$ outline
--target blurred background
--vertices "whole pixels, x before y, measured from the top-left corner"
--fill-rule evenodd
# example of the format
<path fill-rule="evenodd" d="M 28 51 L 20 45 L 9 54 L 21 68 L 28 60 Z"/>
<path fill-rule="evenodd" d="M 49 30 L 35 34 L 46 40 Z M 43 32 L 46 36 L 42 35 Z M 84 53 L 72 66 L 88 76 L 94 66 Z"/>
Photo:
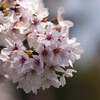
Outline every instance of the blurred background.
<path fill-rule="evenodd" d="M 74 68 L 79 72 L 76 74 L 75 73 L 73 78 L 71 78 L 67 79 L 67 82 L 65 87 L 58 89 L 52 87 L 49 89 L 44 91 L 40 90 L 39 91 L 37 95 L 35 95 L 32 93 L 26 94 L 20 89 L 16 90 L 16 83 L 14 86 L 13 84 L 6 81 L 2 78 L 1 80 L 4 80 L 4 83 L 0 82 L 0 100 L 44 100 L 100 100 L 100 0 L 44 0 L 45 5 L 48 9 L 49 8 L 50 15 L 50 19 L 52 18 L 56 18 L 57 14 L 57 9 L 62 6 L 65 9 L 64 18 L 73 22 L 74 22 L 74 28 L 73 26 L 70 30 L 70 38 L 72 37 L 76 37 L 78 42 L 80 42 L 85 51 L 82 55 L 81 59 L 74 64 Z"/>

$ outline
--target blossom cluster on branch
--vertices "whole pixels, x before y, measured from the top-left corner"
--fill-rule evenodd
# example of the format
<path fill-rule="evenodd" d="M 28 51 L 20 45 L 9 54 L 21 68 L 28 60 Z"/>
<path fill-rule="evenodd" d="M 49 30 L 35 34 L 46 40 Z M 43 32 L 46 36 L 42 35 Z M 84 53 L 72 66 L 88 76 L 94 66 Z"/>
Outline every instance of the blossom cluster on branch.
<path fill-rule="evenodd" d="M 53 86 L 59 88 L 57 87 L 64 86 L 66 83 L 66 77 L 71 77 L 73 76 L 72 72 L 76 72 L 73 68 L 73 63 L 80 58 L 81 53 L 83 53 L 83 49 L 79 47 L 80 45 L 81 44 L 76 42 L 76 38 L 69 39 L 69 28 L 73 26 L 73 22 L 66 20 L 63 19 L 62 14 L 64 13 L 64 9 L 63 8 L 59 8 L 57 18 L 50 21 L 48 19 L 48 14 L 49 16 L 48 10 L 49 9 L 45 8 L 41 0 L 0 0 L 0 46 L 2 47 L 0 51 L 1 51 L 0 58 L 2 65 L 0 66 L 2 70 L 2 74 L 10 79 L 15 83 L 17 82 L 18 84 L 18 88 L 22 88 L 27 94 L 31 91 L 32 91 L 36 94 L 38 89 L 42 88 L 44 90 L 52 85 Z"/>

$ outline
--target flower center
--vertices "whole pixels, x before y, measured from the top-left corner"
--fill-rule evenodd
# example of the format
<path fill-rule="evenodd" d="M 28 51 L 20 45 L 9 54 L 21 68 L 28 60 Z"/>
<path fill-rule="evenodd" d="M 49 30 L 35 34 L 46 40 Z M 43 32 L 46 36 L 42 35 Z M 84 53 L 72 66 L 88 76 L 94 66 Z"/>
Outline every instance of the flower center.
<path fill-rule="evenodd" d="M 44 57 L 45 55 L 46 57 L 48 53 L 45 49 L 43 52 Z"/>
<path fill-rule="evenodd" d="M 39 23 L 38 19 L 34 18 L 33 23 L 34 21 L 34 25 L 37 25 Z"/>
<path fill-rule="evenodd" d="M 35 60 L 34 64 L 37 66 L 41 63 L 40 62 L 39 60 Z"/>
<path fill-rule="evenodd" d="M 27 60 L 22 56 L 21 61 L 23 63 Z"/>
<path fill-rule="evenodd" d="M 60 48 L 57 48 L 52 51 L 56 54 L 60 52 Z"/>
<path fill-rule="evenodd" d="M 14 46 L 13 51 L 16 50 L 18 50 L 18 48 L 15 44 L 15 48 Z"/>
<path fill-rule="evenodd" d="M 51 34 L 50 36 L 49 34 L 46 38 L 47 40 L 51 40 L 52 38 Z"/>

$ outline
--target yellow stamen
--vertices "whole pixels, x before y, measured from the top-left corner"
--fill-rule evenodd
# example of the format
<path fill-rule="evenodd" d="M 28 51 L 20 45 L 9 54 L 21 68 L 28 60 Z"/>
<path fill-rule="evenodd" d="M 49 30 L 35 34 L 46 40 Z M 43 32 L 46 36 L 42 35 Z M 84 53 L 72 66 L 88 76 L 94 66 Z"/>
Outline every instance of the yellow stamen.
<path fill-rule="evenodd" d="M 48 25 L 47 25 L 43 28 L 47 29 Z"/>
<path fill-rule="evenodd" d="M 17 27 L 21 27 L 21 25 L 18 21 L 15 25 Z"/>
<path fill-rule="evenodd" d="M 32 50 L 28 50 L 26 51 L 28 54 L 32 54 L 34 52 Z"/>
<path fill-rule="evenodd" d="M 8 13 L 7 12 L 3 12 L 4 16 L 8 16 Z"/>
<path fill-rule="evenodd" d="M 3 9 L 5 9 L 9 7 L 7 3 L 4 3 L 2 6 Z"/>
<path fill-rule="evenodd" d="M 34 51 L 30 50 L 21 50 L 28 54 L 29 58 L 30 56 L 31 58 Z"/>

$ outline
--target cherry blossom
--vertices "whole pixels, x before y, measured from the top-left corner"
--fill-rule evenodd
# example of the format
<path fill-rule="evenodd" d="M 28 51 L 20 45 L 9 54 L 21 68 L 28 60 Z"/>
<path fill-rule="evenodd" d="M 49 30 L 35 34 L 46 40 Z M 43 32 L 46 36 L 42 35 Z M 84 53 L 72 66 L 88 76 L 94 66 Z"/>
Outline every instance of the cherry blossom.
<path fill-rule="evenodd" d="M 16 88 L 21 88 L 27 93 L 31 92 L 32 90 L 36 95 L 38 90 L 38 89 L 42 88 L 44 90 L 50 87 L 51 86 L 58 88 L 65 85 L 66 83 L 66 78 L 74 76 L 72 75 L 78 71 L 74 70 L 73 65 L 75 61 L 80 59 L 81 54 L 82 54 L 84 49 L 80 48 L 80 43 L 76 43 L 76 38 L 69 39 L 69 30 L 73 25 L 74 24 L 70 21 L 66 20 L 63 19 L 62 14 L 64 13 L 64 9 L 62 8 L 58 9 L 58 13 L 56 21 L 57 21 L 57 24 L 55 24 L 54 20 L 50 21 L 48 20 L 48 16 L 49 14 L 48 9 L 44 7 L 42 0 L 4 0 L 0 1 L 0 60 L 1 64 L 0 69 L 1 69 L 0 74 L 4 75 L 7 78 L 13 81 L 13 83 L 18 83 L 18 87 Z"/>

